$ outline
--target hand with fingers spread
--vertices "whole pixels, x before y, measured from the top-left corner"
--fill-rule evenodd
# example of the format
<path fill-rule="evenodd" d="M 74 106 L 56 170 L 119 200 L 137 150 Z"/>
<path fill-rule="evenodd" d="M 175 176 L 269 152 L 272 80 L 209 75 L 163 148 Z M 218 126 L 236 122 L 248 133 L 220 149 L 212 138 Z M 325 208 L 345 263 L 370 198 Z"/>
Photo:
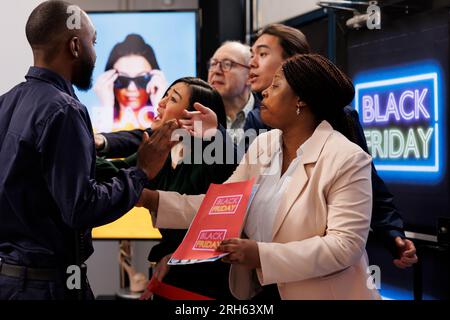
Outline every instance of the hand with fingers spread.
<path fill-rule="evenodd" d="M 227 252 L 230 254 L 222 258 L 223 262 L 234 264 L 238 264 L 252 269 L 260 268 L 261 266 L 258 247 L 257 242 L 253 240 L 236 238 L 228 239 L 221 242 L 220 246 L 215 250 L 223 252 Z"/>
<path fill-rule="evenodd" d="M 418 258 L 416 254 L 416 250 L 415 246 L 413 242 L 407 239 L 403 239 L 400 237 L 396 237 L 395 240 L 396 245 L 399 251 L 399 259 L 395 259 L 393 262 L 396 267 L 403 269 L 409 267 L 418 262 Z"/>
<path fill-rule="evenodd" d="M 118 73 L 114 68 L 105 72 L 98 77 L 93 89 L 97 96 L 102 107 L 108 107 L 113 108 L 114 104 L 114 83 L 118 77 Z"/>
<path fill-rule="evenodd" d="M 138 150 L 138 154 L 137 167 L 143 170 L 146 174 L 149 180 L 153 179 L 159 172 L 162 168 L 172 147 L 176 145 L 178 141 L 172 141 L 172 133 L 179 128 L 178 122 L 175 120 L 170 120 L 162 125 L 161 127 L 154 131 L 150 138 L 147 132 L 144 132 L 142 141 Z"/>
<path fill-rule="evenodd" d="M 195 137 L 202 138 L 208 138 L 214 136 L 216 133 L 218 125 L 218 121 L 217 116 L 214 111 L 207 107 L 199 103 L 194 103 L 193 107 L 197 110 L 189 112 L 185 110 L 183 114 L 183 118 L 179 120 L 181 127 L 189 131 L 189 133 Z"/>

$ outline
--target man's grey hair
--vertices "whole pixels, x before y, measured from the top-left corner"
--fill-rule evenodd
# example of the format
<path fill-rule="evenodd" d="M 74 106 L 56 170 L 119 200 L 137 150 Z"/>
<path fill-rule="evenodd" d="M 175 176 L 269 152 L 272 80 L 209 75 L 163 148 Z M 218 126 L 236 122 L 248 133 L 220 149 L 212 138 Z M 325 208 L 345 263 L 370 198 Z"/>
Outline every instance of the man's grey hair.
<path fill-rule="evenodd" d="M 237 49 L 238 49 L 242 56 L 242 58 L 244 62 L 244 64 L 248 65 L 250 62 L 251 57 L 250 46 L 239 41 L 226 41 L 218 48 L 221 48 L 225 46 L 232 46 Z"/>

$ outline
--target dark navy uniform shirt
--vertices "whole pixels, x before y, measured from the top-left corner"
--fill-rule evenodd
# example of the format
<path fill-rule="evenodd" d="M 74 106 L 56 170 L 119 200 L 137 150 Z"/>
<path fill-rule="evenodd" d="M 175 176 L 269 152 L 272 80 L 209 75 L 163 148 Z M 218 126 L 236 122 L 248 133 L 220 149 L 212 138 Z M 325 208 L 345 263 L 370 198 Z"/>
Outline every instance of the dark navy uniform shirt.
<path fill-rule="evenodd" d="M 24 265 L 32 267 L 62 267 L 75 263 L 75 238 L 81 234 L 85 236 L 82 248 L 82 259 L 86 260 L 92 252 L 91 228 L 114 221 L 134 206 L 147 180 L 145 173 L 141 170 L 136 168 L 120 171 L 117 176 L 104 183 L 95 182 L 95 162 L 96 156 L 92 128 L 86 107 L 79 102 L 70 83 L 54 72 L 43 68 L 31 67 L 26 77 L 26 81 L 18 85 L 0 98 L 0 256 L 6 263 Z"/>

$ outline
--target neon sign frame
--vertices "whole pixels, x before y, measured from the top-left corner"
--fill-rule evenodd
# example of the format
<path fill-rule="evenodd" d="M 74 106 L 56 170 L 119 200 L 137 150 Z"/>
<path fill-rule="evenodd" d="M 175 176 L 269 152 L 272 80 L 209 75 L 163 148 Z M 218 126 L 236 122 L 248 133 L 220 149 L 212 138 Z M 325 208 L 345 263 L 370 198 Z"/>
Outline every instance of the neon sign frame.
<path fill-rule="evenodd" d="M 427 61 L 403 66 L 386 69 L 373 70 L 359 74 L 354 77 L 355 91 L 354 107 L 359 114 L 361 122 L 363 126 L 360 102 L 362 98 L 361 92 L 368 89 L 379 88 L 388 88 L 391 86 L 413 84 L 423 81 L 431 81 L 433 92 L 433 106 L 431 106 L 434 110 L 429 126 L 434 128 L 434 163 L 417 165 L 415 160 L 402 161 L 402 164 L 387 164 L 381 162 L 390 162 L 381 160 L 374 160 L 374 164 L 382 177 L 388 180 L 398 182 L 436 182 L 442 178 L 445 167 L 444 159 L 445 149 L 445 140 L 444 129 L 446 121 L 443 102 L 445 97 L 443 89 L 443 79 L 441 75 L 441 68 L 433 61 Z"/>

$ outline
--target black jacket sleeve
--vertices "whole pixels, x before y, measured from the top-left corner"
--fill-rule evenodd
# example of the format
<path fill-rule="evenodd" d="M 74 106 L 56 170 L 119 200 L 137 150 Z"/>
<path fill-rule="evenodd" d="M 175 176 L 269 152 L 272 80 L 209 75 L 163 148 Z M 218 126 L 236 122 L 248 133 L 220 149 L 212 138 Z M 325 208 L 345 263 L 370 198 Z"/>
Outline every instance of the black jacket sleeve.
<path fill-rule="evenodd" d="M 394 239 L 398 236 L 404 238 L 403 221 L 400 213 L 396 207 L 393 200 L 393 196 L 389 191 L 383 180 L 379 176 L 372 162 L 372 181 L 373 203 L 371 226 L 374 236 L 381 241 L 394 257 L 398 257 L 398 253 Z M 357 144 L 365 151 L 369 153 L 363 129 L 359 121 L 358 113 L 353 109 L 347 106 L 345 109 L 346 114 L 352 118 L 353 128 Z"/>
<path fill-rule="evenodd" d="M 42 158 L 43 177 L 66 225 L 75 229 L 86 229 L 110 223 L 129 211 L 137 201 L 147 180 L 145 173 L 136 167 L 125 170 L 118 170 L 117 174 L 109 181 L 100 183 L 95 180 L 95 149 L 93 141 L 92 130 L 80 111 L 70 106 L 56 112 L 45 123 L 37 144 L 38 151 Z"/>
<path fill-rule="evenodd" d="M 131 155 L 137 151 L 142 139 L 143 134 L 144 130 L 138 129 L 134 130 L 114 132 L 110 133 L 101 133 L 107 141 L 107 145 L 106 150 L 99 153 L 99 155 L 104 156 L 107 158 L 122 158 L 127 157 Z M 151 128 L 145 130 L 151 135 Z"/>

